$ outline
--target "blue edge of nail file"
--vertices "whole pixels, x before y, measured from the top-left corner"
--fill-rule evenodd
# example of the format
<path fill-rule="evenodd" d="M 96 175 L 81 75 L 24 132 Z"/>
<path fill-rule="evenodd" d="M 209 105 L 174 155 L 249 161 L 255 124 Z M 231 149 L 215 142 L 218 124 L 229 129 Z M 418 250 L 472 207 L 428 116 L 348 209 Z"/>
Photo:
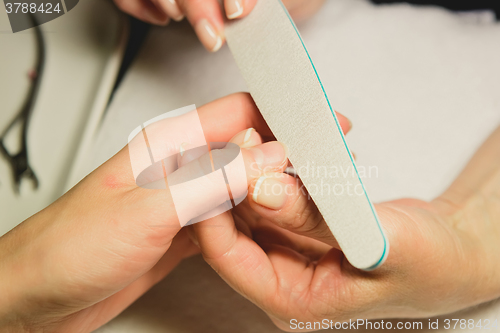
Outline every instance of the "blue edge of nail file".
<path fill-rule="evenodd" d="M 389 252 L 389 245 L 377 215 L 363 185 L 339 124 L 319 77 L 297 28 L 280 0 L 259 0 L 251 13 L 245 18 L 226 23 L 225 32 L 229 47 L 255 101 L 264 118 L 277 139 L 287 145 L 289 152 L 289 159 L 312 199 L 318 208 L 348 261 L 356 268 L 364 270 L 372 270 L 383 264 Z"/>

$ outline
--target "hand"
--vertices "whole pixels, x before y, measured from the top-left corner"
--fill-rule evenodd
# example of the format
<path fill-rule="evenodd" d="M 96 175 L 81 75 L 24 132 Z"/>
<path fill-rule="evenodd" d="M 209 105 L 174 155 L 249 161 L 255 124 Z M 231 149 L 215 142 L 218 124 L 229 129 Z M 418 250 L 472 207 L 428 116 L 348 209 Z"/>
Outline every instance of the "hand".
<path fill-rule="evenodd" d="M 314 204 L 303 190 L 298 179 L 282 173 L 269 173 L 265 178 L 253 179 L 246 204 L 238 206 L 232 214 L 227 213 L 193 226 L 190 232 L 206 260 L 222 278 L 241 294 L 262 308 L 281 329 L 291 331 L 292 318 L 300 322 L 320 322 L 324 319 L 341 322 L 357 319 L 427 317 L 448 313 L 500 297 L 500 161 L 500 127 L 477 153 L 462 173 L 446 192 L 431 202 L 412 199 L 403 199 L 374 205 L 389 239 L 391 247 L 387 261 L 381 268 L 371 272 L 359 271 L 349 264 Z"/>
<path fill-rule="evenodd" d="M 185 17 L 194 28 L 198 37 L 207 50 L 214 52 L 218 50 L 224 43 L 224 20 L 222 11 L 220 7 L 219 0 L 114 0 L 117 6 L 125 12 L 139 19 L 152 24 L 161 25 L 167 25 L 171 19 L 176 21 L 180 21 Z M 288 9 L 295 21 L 300 21 L 308 18 L 319 10 L 325 0 L 283 0 L 283 2 Z M 228 19 L 237 19 L 242 18 L 250 13 L 258 0 L 224 0 L 224 6 L 225 14 Z"/>
<path fill-rule="evenodd" d="M 182 260 L 198 251 L 180 225 L 169 190 L 154 190 L 141 188 L 136 185 L 131 168 L 129 149 L 125 147 L 53 204 L 22 223 L 0 239 L 0 332 L 90 332 L 110 320 L 164 277 Z M 242 144 L 249 128 L 255 127 L 262 133 L 270 134 L 248 94 L 234 94 L 197 109 L 206 139 L 212 142 L 225 142 L 232 140 Z M 273 163 L 283 163 L 286 157 L 273 150 L 277 148 L 283 152 L 282 144 L 272 142 L 261 145 L 261 137 L 251 130 L 247 141 L 254 149 L 243 150 L 243 157 L 250 163 L 254 162 L 253 154 L 259 154 L 261 162 L 269 166 Z M 212 198 L 200 198 L 192 205 L 201 205 Z M 162 129 L 158 122 L 156 127 L 161 141 Z M 188 163 L 174 172 L 186 172 Z"/>

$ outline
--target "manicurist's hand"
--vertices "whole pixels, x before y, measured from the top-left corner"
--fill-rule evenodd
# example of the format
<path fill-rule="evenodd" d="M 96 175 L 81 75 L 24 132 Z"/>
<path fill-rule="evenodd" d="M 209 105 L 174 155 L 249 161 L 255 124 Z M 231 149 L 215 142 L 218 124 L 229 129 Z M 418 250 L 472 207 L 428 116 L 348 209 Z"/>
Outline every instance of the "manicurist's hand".
<path fill-rule="evenodd" d="M 390 249 L 388 258 L 383 266 L 371 272 L 359 271 L 349 264 L 314 204 L 308 197 L 297 178 L 278 172 L 270 172 L 253 181 L 247 201 L 233 211 L 193 226 L 192 237 L 199 246 L 205 259 L 233 288 L 263 309 L 280 328 L 291 331 L 295 322 L 320 322 L 324 319 L 340 322 L 358 318 L 367 319 L 403 317 L 427 317 L 451 312 L 500 297 L 500 127 L 480 149 L 462 173 L 446 192 L 430 202 L 413 199 L 403 199 L 374 205 L 389 239 Z"/>
<path fill-rule="evenodd" d="M 179 222 L 179 207 L 175 207 L 169 189 L 158 190 L 141 188 L 136 185 L 129 156 L 129 148 L 125 147 L 53 204 L 22 223 L 0 239 L 0 332 L 89 332 L 109 321 L 164 277 L 183 259 L 198 252 Z M 280 143 L 273 141 L 262 144 L 260 133 L 269 136 L 269 131 L 248 94 L 234 94 L 198 108 L 198 114 L 207 142 L 232 142 L 241 146 L 243 159 L 248 167 L 248 181 L 260 177 L 264 169 L 278 171 L 283 169 L 287 160 L 285 148 Z M 192 160 L 188 149 L 180 160 L 181 167 L 173 173 L 191 172 L 210 164 L 210 156 L 223 156 L 224 150 L 215 151 Z M 218 199 L 212 195 L 194 197 L 188 204 L 188 209 L 199 208 Z M 170 134 L 162 130 L 162 122 L 156 122 L 150 134 L 166 147 L 172 144 L 161 137 Z"/>
<path fill-rule="evenodd" d="M 224 0 L 222 9 L 219 0 L 114 0 L 117 6 L 125 12 L 139 19 L 152 24 L 161 25 L 166 25 L 171 19 L 178 21 L 186 18 L 195 30 L 198 37 L 207 50 L 215 52 L 222 46 L 225 40 L 223 28 L 224 16 L 230 19 L 237 19 L 242 18 L 250 13 L 258 0 Z M 325 0 L 283 0 L 284 5 L 286 6 L 294 20 L 299 21 L 309 18 L 320 9 Z"/>

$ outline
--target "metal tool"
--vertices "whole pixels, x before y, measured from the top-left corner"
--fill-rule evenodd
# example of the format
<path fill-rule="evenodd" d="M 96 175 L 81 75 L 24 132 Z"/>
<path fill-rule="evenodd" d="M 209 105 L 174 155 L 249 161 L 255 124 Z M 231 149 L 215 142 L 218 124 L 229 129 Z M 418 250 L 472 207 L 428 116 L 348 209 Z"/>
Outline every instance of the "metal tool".
<path fill-rule="evenodd" d="M 39 187 L 39 181 L 29 162 L 28 155 L 27 138 L 29 121 L 37 98 L 45 63 L 45 58 L 46 52 L 45 47 L 45 43 L 41 29 L 38 25 L 34 16 L 30 15 L 33 22 L 36 36 L 37 48 L 37 61 L 33 75 L 30 75 L 31 83 L 26 100 L 20 111 L 15 116 L 5 129 L 0 135 L 0 152 L 5 158 L 10 165 L 13 173 L 14 183 L 14 190 L 18 195 L 23 177 L 24 178 L 31 180 L 35 189 Z M 21 146 L 20 150 L 16 153 L 9 152 L 4 143 L 6 136 L 19 122 L 21 126 L 20 140 Z"/>

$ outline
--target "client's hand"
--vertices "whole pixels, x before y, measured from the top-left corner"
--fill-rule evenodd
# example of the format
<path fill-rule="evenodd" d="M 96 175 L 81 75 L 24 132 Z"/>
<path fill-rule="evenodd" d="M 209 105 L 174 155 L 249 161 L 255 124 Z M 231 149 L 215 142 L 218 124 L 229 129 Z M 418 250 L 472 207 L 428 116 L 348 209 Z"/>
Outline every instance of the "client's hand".
<path fill-rule="evenodd" d="M 181 229 L 170 191 L 146 189 L 137 186 L 132 172 L 129 149 L 125 147 L 53 204 L 22 223 L 0 239 L 0 332 L 90 332 L 110 320 L 164 277 L 184 258 L 198 252 L 185 231 Z M 253 127 L 265 134 L 269 132 L 248 94 L 235 94 L 211 103 L 197 110 L 206 140 L 210 142 L 234 142 L 253 149 L 241 149 L 245 163 L 257 165 L 252 177 L 259 177 L 261 168 L 271 168 L 275 165 L 282 166 L 286 161 L 285 151 L 281 143 L 271 142 L 262 145 L 261 138 L 255 130 L 246 130 Z M 166 134 L 158 121 L 153 134 L 164 147 L 171 143 L 164 139 Z M 191 202 L 191 207 L 201 206 L 214 198 L 199 197 Z M 194 160 L 184 166 L 193 166 L 199 160 Z M 175 173 L 185 172 L 187 168 L 181 167 Z M 189 157 L 187 151 L 183 158 Z M 199 159 L 207 158 L 206 154 Z"/>
<path fill-rule="evenodd" d="M 427 317 L 451 312 L 500 297 L 500 129 L 498 129 L 477 153 L 462 173 L 446 192 L 431 202 L 412 199 L 403 199 L 375 205 L 377 212 L 388 236 L 391 248 L 386 263 L 380 268 L 371 272 L 359 271 L 349 264 L 314 204 L 308 197 L 297 178 L 281 173 L 271 173 L 253 181 L 246 205 L 239 205 L 232 214 L 227 213 L 193 226 L 190 234 L 199 246 L 205 259 L 232 287 L 263 309 L 281 329 L 291 330 L 291 319 L 306 322 L 320 322 L 324 319 L 340 322 L 358 318 L 368 319 L 394 317 Z"/>
<path fill-rule="evenodd" d="M 144 21 L 154 24 L 161 25 L 166 25 L 172 19 L 179 21 L 186 17 L 195 30 L 202 44 L 210 51 L 215 52 L 224 44 L 223 14 L 218 0 L 114 0 L 117 6 L 123 11 Z M 292 16 L 297 22 L 308 18 L 318 11 L 324 2 L 324 0 L 282 0 Z M 224 6 L 225 14 L 228 19 L 234 19 L 241 18 L 249 14 L 255 6 L 257 0 L 224 0 Z"/>

